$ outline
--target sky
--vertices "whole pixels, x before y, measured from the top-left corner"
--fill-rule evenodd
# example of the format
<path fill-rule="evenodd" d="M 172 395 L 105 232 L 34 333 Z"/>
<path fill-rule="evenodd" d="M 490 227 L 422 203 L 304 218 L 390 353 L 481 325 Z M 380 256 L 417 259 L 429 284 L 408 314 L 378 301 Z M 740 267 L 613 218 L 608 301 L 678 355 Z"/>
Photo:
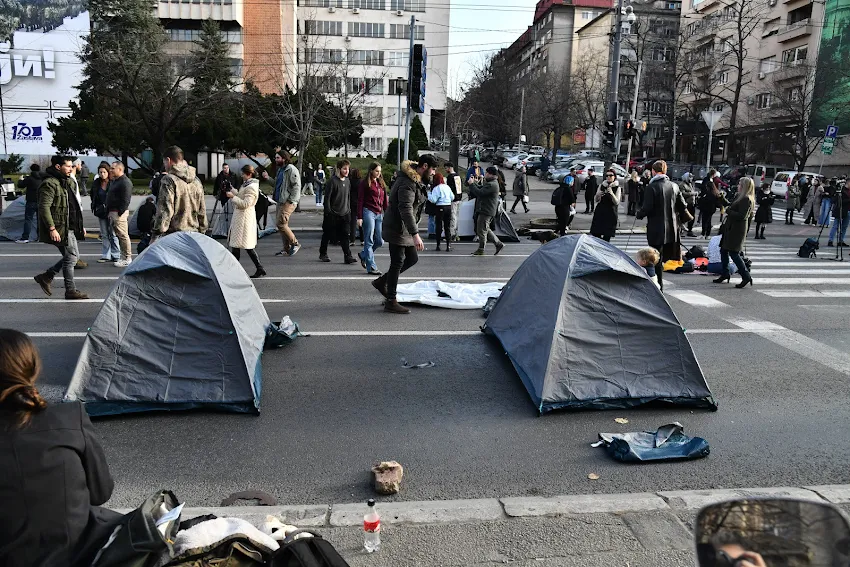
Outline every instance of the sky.
<path fill-rule="evenodd" d="M 487 54 L 509 45 L 532 24 L 536 0 L 489 0 L 485 2 L 478 0 L 436 0 L 451 2 L 450 24 L 449 89 L 449 96 L 456 97 L 460 88 L 471 79 L 474 69 L 486 60 Z"/>

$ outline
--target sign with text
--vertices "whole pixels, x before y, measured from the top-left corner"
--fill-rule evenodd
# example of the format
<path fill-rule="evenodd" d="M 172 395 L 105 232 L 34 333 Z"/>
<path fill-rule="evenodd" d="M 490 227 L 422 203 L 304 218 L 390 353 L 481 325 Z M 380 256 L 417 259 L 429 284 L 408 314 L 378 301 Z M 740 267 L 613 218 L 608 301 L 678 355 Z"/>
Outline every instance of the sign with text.
<path fill-rule="evenodd" d="M 37 0 L 21 0 L 11 3 L 0 3 L 0 97 L 2 101 L 2 125 L 3 137 L 0 154 L 47 155 L 55 153 L 48 124 L 60 116 L 70 114 L 69 102 L 77 98 L 77 85 L 82 81 L 82 64 L 78 58 L 90 29 L 89 15 L 82 2 L 73 0 L 63 2 L 60 8 L 56 4 Z"/>

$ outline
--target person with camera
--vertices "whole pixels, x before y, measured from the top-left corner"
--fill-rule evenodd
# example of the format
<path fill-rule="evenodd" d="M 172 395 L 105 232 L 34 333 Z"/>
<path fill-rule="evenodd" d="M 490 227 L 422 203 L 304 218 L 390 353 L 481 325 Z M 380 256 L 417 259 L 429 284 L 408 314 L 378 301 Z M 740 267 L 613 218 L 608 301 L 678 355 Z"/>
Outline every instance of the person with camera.
<path fill-rule="evenodd" d="M 618 223 L 618 209 L 622 197 L 622 193 L 614 171 L 610 170 L 605 173 L 605 178 L 594 197 L 596 205 L 589 234 L 608 242 L 615 234 Z"/>

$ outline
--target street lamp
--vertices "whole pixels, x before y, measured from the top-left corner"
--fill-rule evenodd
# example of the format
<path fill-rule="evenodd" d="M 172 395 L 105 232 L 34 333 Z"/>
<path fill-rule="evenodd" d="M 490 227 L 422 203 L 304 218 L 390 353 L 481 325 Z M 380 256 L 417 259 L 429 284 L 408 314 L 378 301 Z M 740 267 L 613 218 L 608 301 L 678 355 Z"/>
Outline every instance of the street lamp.
<path fill-rule="evenodd" d="M 396 82 L 396 93 L 398 97 L 397 132 L 397 169 L 400 170 L 401 158 L 401 123 L 402 95 L 405 94 L 407 89 L 406 84 L 406 80 L 402 77 L 397 77 Z"/>
<path fill-rule="evenodd" d="M 631 6 L 624 6 L 624 0 L 618 0 L 615 12 L 615 29 L 610 80 L 611 89 L 609 98 L 608 119 L 614 122 L 615 128 L 613 159 L 612 161 L 616 163 L 620 148 L 621 136 L 619 122 L 619 79 L 622 36 L 623 16 L 631 26 L 636 21 L 637 17 Z"/>

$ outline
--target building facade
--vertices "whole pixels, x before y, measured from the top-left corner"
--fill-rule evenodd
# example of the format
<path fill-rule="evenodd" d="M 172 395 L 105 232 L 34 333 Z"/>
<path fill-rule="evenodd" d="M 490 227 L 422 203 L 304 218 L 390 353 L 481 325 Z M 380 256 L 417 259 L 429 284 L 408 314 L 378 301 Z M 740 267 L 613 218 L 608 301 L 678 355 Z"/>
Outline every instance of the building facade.
<path fill-rule="evenodd" d="M 414 42 L 424 44 L 427 54 L 425 112 L 419 115 L 426 132 L 441 131 L 442 124 L 432 129 L 432 114 L 441 118 L 445 115 L 448 81 L 449 3 L 428 4 L 427 0 L 300 0 L 297 10 L 298 30 L 298 62 L 301 77 L 315 77 L 331 100 L 339 99 L 362 117 L 364 130 L 361 148 L 349 149 L 349 153 L 375 156 L 386 153 L 389 143 L 398 136 L 399 123 L 403 127 L 405 119 L 405 103 L 402 95 L 402 114 L 398 113 L 400 80 L 407 80 L 410 43 L 410 18 L 415 16 Z"/>

